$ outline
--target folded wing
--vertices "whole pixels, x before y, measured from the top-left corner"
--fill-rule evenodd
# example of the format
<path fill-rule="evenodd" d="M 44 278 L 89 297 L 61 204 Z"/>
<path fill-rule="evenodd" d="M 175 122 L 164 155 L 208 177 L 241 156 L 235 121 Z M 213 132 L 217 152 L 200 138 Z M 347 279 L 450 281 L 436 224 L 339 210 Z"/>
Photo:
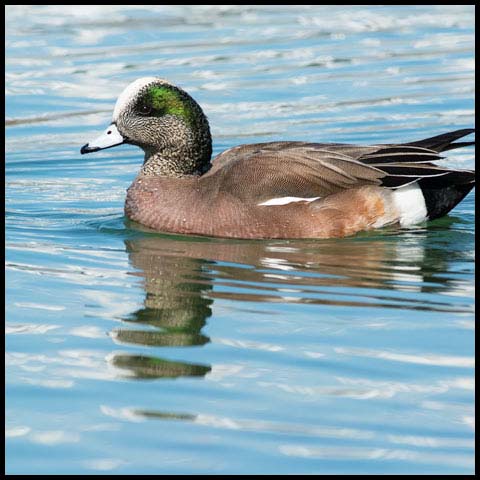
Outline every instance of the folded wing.
<path fill-rule="evenodd" d="M 289 197 L 299 197 L 304 198 L 323 197 L 336 192 L 365 185 L 375 185 L 396 188 L 421 180 L 436 185 L 441 185 L 445 182 L 464 183 L 474 182 L 475 175 L 474 171 L 453 169 L 437 165 L 432 163 L 442 159 L 438 152 L 472 144 L 475 142 L 451 143 L 456 139 L 471 132 L 471 130 L 463 130 L 408 144 L 391 145 L 362 146 L 342 144 L 326 144 L 299 142 L 274 142 L 239 146 L 228 150 L 216 157 L 210 170 L 205 177 L 221 175 L 222 179 L 215 184 L 221 185 L 222 192 L 235 196 L 248 203 L 260 203 L 274 198 Z"/>

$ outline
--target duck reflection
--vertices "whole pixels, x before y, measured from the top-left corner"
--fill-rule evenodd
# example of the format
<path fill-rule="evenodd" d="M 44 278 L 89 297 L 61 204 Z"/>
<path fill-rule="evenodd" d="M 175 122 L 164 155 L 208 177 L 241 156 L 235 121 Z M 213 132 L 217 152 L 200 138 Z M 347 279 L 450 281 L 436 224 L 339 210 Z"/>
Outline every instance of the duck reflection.
<path fill-rule="evenodd" d="M 111 362 L 115 367 L 129 372 L 129 377 L 133 376 L 135 379 L 141 379 L 174 378 L 184 376 L 205 376 L 212 368 L 207 365 L 200 365 L 181 362 L 175 362 L 151 356 L 120 354 L 115 354 L 111 360 Z"/>
<path fill-rule="evenodd" d="M 209 338 L 200 332 L 212 313 L 210 306 L 214 301 L 205 294 L 212 289 L 212 285 L 204 275 L 202 269 L 207 261 L 186 258 L 181 254 L 164 255 L 156 246 L 156 241 L 153 245 L 144 243 L 143 239 L 125 241 L 130 263 L 136 270 L 133 274 L 142 277 L 145 293 L 144 306 L 123 320 L 143 328 L 139 329 L 131 328 L 120 328 L 111 333 L 116 340 L 124 343 L 158 347 L 171 346 L 198 346 L 208 342 Z M 211 370 L 210 366 L 180 362 L 174 362 L 151 356 L 139 355 L 114 354 L 110 362 L 119 369 L 128 370 L 130 374 L 139 379 L 170 378 L 182 376 L 203 376 Z"/>
<path fill-rule="evenodd" d="M 139 328 L 122 327 L 113 333 L 117 340 L 124 343 L 155 347 L 202 346 L 211 340 L 201 331 L 212 314 L 212 303 L 219 298 L 241 301 L 307 303 L 308 304 L 449 311 L 450 303 L 411 296 L 408 292 L 437 292 L 458 288 L 458 281 L 448 277 L 448 262 L 466 255 L 465 249 L 473 249 L 473 241 L 460 231 L 445 229 L 453 220 L 449 218 L 440 222 L 432 222 L 428 227 L 405 230 L 393 229 L 342 240 L 293 240 L 252 241 L 211 239 L 146 233 L 140 237 L 125 241 L 130 262 L 135 270 L 134 274 L 142 278 L 145 291 L 144 306 L 123 320 Z M 138 379 L 205 375 L 212 369 L 207 365 L 168 361 L 153 356 L 117 354 L 112 357 L 112 364 Z M 438 233 L 446 230 L 445 237 Z"/>
<path fill-rule="evenodd" d="M 144 330 L 121 329 L 117 331 L 117 339 L 125 342 L 145 345 L 168 346 L 202 345 L 208 342 L 208 338 L 200 333 L 208 318 L 211 314 L 211 306 L 214 301 L 204 294 L 212 289 L 212 285 L 202 272 L 202 267 L 209 262 L 193 259 L 187 259 L 182 256 L 165 256 L 140 239 L 136 241 L 126 241 L 126 246 L 131 265 L 140 272 L 133 273 L 144 278 L 144 288 L 146 293 L 144 307 L 132 313 L 130 317 L 125 319 L 127 322 L 154 327 L 159 330 Z"/>

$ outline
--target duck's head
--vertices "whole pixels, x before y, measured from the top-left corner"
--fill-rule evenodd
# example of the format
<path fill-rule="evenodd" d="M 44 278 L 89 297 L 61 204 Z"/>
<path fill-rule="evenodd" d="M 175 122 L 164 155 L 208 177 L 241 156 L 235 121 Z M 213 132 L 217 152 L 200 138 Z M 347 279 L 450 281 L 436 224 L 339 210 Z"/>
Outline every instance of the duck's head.
<path fill-rule="evenodd" d="M 142 173 L 148 175 L 157 175 L 180 176 L 204 173 L 209 168 L 211 155 L 211 138 L 207 119 L 197 102 L 188 94 L 178 87 L 158 77 L 145 77 L 136 80 L 126 87 L 117 100 L 112 117 L 112 122 L 102 135 L 80 148 L 82 154 L 89 153 L 127 143 L 139 146 L 146 153 Z"/>

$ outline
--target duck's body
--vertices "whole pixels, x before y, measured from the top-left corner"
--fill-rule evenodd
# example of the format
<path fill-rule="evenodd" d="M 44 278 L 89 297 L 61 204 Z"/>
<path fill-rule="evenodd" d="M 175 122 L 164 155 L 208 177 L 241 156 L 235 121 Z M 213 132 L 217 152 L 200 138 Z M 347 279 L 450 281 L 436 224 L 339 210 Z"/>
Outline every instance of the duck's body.
<path fill-rule="evenodd" d="M 182 90 L 160 79 L 154 77 L 137 80 L 124 91 L 117 102 L 112 123 L 103 136 L 82 148 L 82 154 L 123 143 L 133 143 L 145 149 L 145 160 L 141 171 L 127 192 L 125 213 L 128 218 L 158 231 L 235 238 L 321 238 L 340 237 L 391 224 L 410 225 L 444 215 L 463 199 L 475 184 L 475 171 L 449 169 L 431 163 L 442 158 L 439 153 L 453 148 L 470 145 L 475 142 L 452 143 L 475 130 L 462 130 L 407 144 L 366 146 L 296 142 L 275 142 L 235 147 L 219 154 L 210 165 L 211 141 L 207 120 L 197 103 Z"/>
<path fill-rule="evenodd" d="M 385 214 L 383 204 L 388 201 L 379 187 L 363 187 L 347 192 L 340 192 L 329 197 L 329 200 L 305 201 L 295 201 L 282 205 L 261 205 L 244 202 L 226 191 L 209 190 L 216 185 L 215 175 L 202 177 L 195 177 L 169 180 L 144 176 L 139 176 L 128 190 L 125 206 L 125 213 L 128 218 L 158 231 L 219 237 L 242 238 L 317 238 L 340 237 L 367 229 Z"/>

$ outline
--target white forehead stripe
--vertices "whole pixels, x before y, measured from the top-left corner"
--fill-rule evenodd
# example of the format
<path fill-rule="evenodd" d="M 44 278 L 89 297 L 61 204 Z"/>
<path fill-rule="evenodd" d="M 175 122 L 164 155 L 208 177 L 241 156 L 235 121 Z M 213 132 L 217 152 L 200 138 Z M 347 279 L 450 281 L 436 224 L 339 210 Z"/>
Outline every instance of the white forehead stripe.
<path fill-rule="evenodd" d="M 280 197 L 276 198 L 273 198 L 266 201 L 257 205 L 262 206 L 273 206 L 284 205 L 295 202 L 299 202 L 303 201 L 307 202 L 311 202 L 320 198 L 320 197 L 303 198 L 301 197 Z"/>
<path fill-rule="evenodd" d="M 123 91 L 118 98 L 113 112 L 112 121 L 116 121 L 120 113 L 135 97 L 142 88 L 151 83 L 158 82 L 169 84 L 171 84 L 164 79 L 157 77 L 142 77 L 129 84 Z"/>

